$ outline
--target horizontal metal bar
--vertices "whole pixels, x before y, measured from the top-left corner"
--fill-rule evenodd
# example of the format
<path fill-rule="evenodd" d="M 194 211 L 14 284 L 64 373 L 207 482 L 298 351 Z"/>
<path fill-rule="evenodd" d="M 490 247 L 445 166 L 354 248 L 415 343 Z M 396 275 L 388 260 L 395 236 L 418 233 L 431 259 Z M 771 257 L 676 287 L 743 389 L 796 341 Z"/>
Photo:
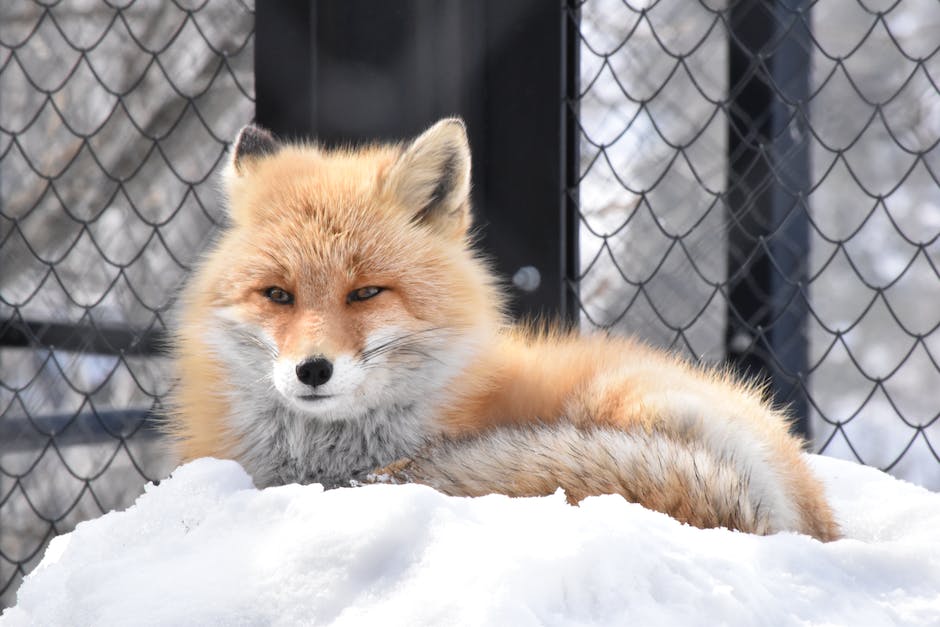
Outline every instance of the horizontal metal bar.
<path fill-rule="evenodd" d="M 70 324 L 51 322 L 43 322 L 9 319 L 0 324 L 0 347 L 35 348 L 43 348 L 77 352 L 114 355 L 152 355 L 165 354 L 167 350 L 167 340 L 165 331 L 161 329 L 150 329 L 146 330 L 114 327 L 103 327 L 87 324 Z"/>
<path fill-rule="evenodd" d="M 99 444 L 126 439 L 137 441 L 162 437 L 159 425 L 160 418 L 150 409 L 111 410 L 31 417 L 19 416 L 0 418 L 0 452 L 9 452 L 39 448 L 46 445 L 53 438 L 58 445 Z"/>

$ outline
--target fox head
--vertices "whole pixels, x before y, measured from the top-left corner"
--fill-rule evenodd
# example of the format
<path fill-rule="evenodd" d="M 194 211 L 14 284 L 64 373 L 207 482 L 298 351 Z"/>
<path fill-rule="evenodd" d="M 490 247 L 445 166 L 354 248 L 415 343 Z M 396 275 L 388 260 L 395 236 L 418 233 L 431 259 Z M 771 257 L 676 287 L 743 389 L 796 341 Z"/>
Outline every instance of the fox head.
<path fill-rule="evenodd" d="M 353 420 L 379 408 L 427 402 L 452 380 L 481 344 L 483 337 L 502 322 L 502 298 L 489 271 L 473 250 L 470 232 L 470 153 L 463 122 L 454 118 L 442 120 L 410 143 L 331 151 L 312 144 L 283 143 L 255 125 L 244 128 L 235 141 L 223 180 L 228 203 L 228 225 L 185 289 L 180 327 L 180 375 L 199 377 L 207 393 L 236 413 L 248 414 L 275 406 L 306 419 L 326 421 Z M 182 404 L 193 386 L 184 380 Z"/>

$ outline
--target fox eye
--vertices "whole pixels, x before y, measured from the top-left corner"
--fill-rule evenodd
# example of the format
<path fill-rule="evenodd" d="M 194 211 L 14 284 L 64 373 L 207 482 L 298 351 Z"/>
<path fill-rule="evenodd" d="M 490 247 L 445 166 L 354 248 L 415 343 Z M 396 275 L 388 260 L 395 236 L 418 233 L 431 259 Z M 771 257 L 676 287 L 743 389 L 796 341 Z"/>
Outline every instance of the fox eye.
<path fill-rule="evenodd" d="M 369 300 L 384 290 L 385 288 L 373 286 L 368 286 L 354 290 L 347 295 L 347 303 Z"/>
<path fill-rule="evenodd" d="M 264 292 L 265 297 L 278 304 L 287 305 L 293 304 L 294 300 L 294 296 L 290 293 L 283 289 L 278 287 L 269 287 Z"/>

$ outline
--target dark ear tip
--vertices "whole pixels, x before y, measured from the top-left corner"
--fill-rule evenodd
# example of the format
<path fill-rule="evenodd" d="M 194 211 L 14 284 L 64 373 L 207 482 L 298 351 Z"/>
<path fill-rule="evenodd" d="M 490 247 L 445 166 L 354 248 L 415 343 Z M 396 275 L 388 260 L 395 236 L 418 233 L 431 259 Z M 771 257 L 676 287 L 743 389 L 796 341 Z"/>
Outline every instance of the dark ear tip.
<path fill-rule="evenodd" d="M 278 150 L 279 143 L 272 133 L 258 126 L 249 125 L 242 128 L 235 142 L 235 146 L 233 160 L 236 167 L 247 157 L 255 158 L 273 154 Z"/>

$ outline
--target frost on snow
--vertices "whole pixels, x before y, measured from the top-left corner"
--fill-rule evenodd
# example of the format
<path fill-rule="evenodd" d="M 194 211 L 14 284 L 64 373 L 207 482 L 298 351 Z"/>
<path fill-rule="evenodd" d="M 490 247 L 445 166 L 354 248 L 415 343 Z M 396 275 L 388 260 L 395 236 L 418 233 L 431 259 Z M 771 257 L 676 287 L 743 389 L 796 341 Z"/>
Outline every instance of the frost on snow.
<path fill-rule="evenodd" d="M 2 626 L 37 625 L 618 625 L 940 625 L 940 496 L 870 469 L 838 460 L 813 457 L 813 468 L 824 480 L 847 539 L 826 545 L 796 533 L 760 537 L 722 530 L 697 530 L 614 496 L 589 497 L 578 508 L 567 505 L 561 492 L 545 498 L 513 499 L 497 495 L 478 498 L 451 498 L 419 485 L 380 485 L 324 491 L 318 486 L 291 485 L 258 491 L 235 462 L 205 459 L 183 466 L 159 486 L 151 486 L 128 511 L 110 513 L 52 541 L 41 564 L 20 587 L 17 606 L 3 612 Z"/>

